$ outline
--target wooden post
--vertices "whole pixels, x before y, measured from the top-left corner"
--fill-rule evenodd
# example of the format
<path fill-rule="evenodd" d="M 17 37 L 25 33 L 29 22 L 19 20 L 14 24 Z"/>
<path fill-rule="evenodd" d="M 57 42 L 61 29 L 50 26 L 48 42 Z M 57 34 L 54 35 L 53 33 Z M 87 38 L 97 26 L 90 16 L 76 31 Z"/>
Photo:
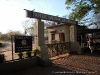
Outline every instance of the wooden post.
<path fill-rule="evenodd" d="M 82 33 L 81 36 L 81 47 L 83 47 L 82 42 Z"/>
<path fill-rule="evenodd" d="M 92 30 L 92 41 L 94 41 L 93 32 Z"/>
<path fill-rule="evenodd" d="M 12 48 L 12 60 L 14 60 L 13 51 L 13 36 L 11 36 L 11 40 Z"/>

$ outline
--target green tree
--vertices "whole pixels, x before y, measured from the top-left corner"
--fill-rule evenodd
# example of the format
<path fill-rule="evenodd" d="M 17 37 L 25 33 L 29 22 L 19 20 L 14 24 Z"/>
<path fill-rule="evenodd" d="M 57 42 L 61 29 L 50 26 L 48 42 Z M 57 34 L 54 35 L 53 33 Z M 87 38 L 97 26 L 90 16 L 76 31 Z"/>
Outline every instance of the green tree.
<path fill-rule="evenodd" d="M 48 36 L 48 32 L 47 27 L 45 30 L 44 28 L 44 33 L 47 38 Z"/>
<path fill-rule="evenodd" d="M 93 25 L 97 26 L 100 25 L 96 23 L 100 23 L 100 21 L 97 20 L 99 19 L 95 16 L 100 15 L 100 0 L 66 0 L 65 4 L 68 5 L 66 7 L 67 9 L 71 9 L 72 11 L 72 13 L 70 13 L 69 18 L 70 19 L 74 20 L 78 20 L 79 22 L 84 24 L 85 23 L 90 23 L 87 25 Z"/>
<path fill-rule="evenodd" d="M 70 15 L 71 20 L 72 19 L 76 19 L 80 20 L 81 19 L 90 13 L 91 10 L 92 12 L 92 13 L 96 14 L 100 13 L 100 0 L 66 0 L 65 4 L 68 6 L 65 8 L 70 9 L 68 8 L 72 9 L 72 13 Z"/>

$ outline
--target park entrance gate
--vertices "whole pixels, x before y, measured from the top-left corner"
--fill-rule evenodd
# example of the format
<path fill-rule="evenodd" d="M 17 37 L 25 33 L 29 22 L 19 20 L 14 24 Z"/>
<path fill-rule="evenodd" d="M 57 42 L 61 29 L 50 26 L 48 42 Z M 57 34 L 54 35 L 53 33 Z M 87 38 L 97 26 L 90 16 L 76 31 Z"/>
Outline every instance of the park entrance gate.
<path fill-rule="evenodd" d="M 26 10 L 26 16 L 29 18 L 35 18 L 39 19 L 35 22 L 34 27 L 34 36 L 35 48 L 39 49 L 40 50 L 42 59 L 46 60 L 45 61 L 49 59 L 49 58 L 48 54 L 47 49 L 44 42 L 44 22 L 41 21 L 41 19 L 46 20 L 54 21 L 64 23 L 66 23 L 70 25 L 69 31 L 71 32 L 69 34 L 68 32 L 68 37 L 70 37 L 70 39 L 68 40 L 70 43 L 70 51 L 79 52 L 80 54 L 81 49 L 80 51 L 80 46 L 77 41 L 77 34 L 76 30 L 77 32 L 76 27 L 77 23 L 78 25 L 77 21 L 75 21 L 63 18 L 56 16 L 49 15 L 37 12 L 33 11 Z"/>

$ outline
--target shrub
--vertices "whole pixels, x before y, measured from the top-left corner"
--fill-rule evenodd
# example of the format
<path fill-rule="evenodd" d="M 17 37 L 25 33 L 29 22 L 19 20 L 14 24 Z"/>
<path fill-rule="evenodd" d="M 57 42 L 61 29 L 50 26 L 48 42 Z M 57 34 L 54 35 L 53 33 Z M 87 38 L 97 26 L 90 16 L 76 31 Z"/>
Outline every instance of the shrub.
<path fill-rule="evenodd" d="M 37 48 L 33 50 L 34 55 L 35 57 L 38 53 L 39 55 L 39 51 L 40 52 Z"/>
<path fill-rule="evenodd" d="M 3 63 L 5 59 L 5 55 L 4 54 L 0 54 L 0 63 Z"/>
<path fill-rule="evenodd" d="M 27 51 L 26 53 L 27 57 L 29 57 L 30 59 L 32 52 L 31 51 Z"/>
<path fill-rule="evenodd" d="M 53 44 L 57 42 L 56 40 L 52 40 L 51 43 Z"/>
<path fill-rule="evenodd" d="M 18 53 L 19 59 L 22 59 L 23 57 L 23 53 L 21 52 Z"/>
<path fill-rule="evenodd" d="M 2 45 L 2 43 L 0 43 L 0 48 Z"/>

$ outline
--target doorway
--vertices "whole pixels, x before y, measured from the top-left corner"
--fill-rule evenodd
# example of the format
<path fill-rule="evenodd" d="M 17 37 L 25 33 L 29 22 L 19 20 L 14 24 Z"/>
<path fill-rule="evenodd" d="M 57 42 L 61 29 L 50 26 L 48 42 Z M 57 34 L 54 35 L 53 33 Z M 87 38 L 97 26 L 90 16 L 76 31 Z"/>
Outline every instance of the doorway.
<path fill-rule="evenodd" d="M 65 42 L 65 34 L 63 33 L 59 33 L 59 42 Z"/>

